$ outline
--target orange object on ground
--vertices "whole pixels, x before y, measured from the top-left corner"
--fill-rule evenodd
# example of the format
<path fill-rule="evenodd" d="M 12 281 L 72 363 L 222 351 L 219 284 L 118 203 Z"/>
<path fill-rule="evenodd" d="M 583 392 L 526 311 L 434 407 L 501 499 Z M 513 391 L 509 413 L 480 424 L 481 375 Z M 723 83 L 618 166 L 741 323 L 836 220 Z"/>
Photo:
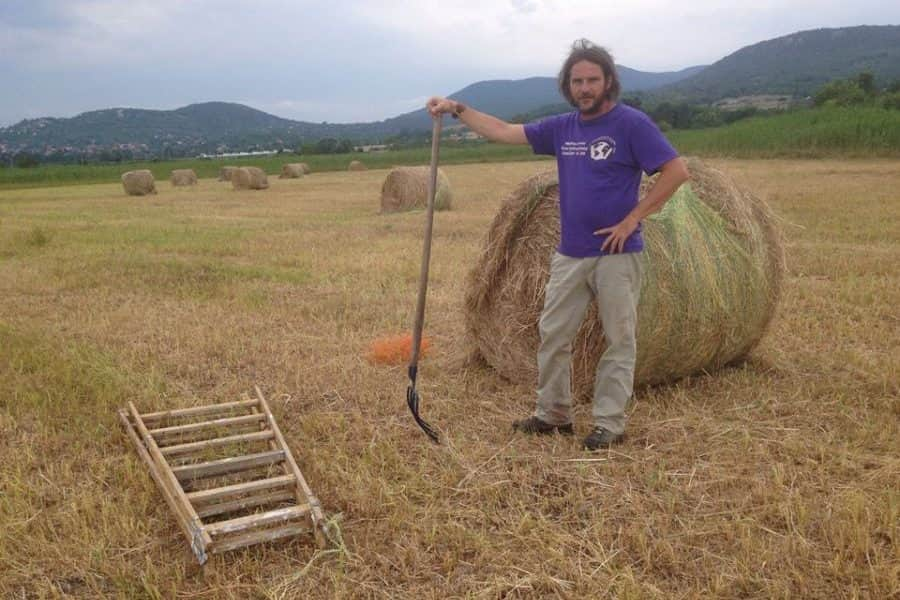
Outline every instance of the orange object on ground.
<path fill-rule="evenodd" d="M 369 349 L 369 361 L 376 364 L 399 365 L 407 364 L 411 360 L 412 342 L 412 336 L 408 334 L 387 337 L 378 339 L 372 342 Z M 424 357 L 427 353 L 431 344 L 427 338 L 423 337 L 420 349 L 420 356 Z"/>

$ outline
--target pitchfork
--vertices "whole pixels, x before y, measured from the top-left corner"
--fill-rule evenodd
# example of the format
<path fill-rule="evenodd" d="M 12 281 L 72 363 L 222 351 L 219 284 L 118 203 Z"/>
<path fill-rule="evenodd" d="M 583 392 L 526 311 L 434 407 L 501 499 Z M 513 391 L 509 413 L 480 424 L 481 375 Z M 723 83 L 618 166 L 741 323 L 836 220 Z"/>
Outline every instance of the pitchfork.
<path fill-rule="evenodd" d="M 417 371 L 424 321 L 425 304 L 428 280 L 433 221 L 434 208 L 437 182 L 437 171 L 442 121 L 442 115 L 437 115 L 433 120 L 430 172 L 428 184 L 428 197 L 426 213 L 426 224 L 419 282 L 417 305 L 413 333 L 411 356 L 408 372 L 410 383 L 407 390 L 407 403 L 416 422 L 434 443 L 439 443 L 438 432 L 419 415 L 419 408 L 420 398 L 416 388 Z"/>

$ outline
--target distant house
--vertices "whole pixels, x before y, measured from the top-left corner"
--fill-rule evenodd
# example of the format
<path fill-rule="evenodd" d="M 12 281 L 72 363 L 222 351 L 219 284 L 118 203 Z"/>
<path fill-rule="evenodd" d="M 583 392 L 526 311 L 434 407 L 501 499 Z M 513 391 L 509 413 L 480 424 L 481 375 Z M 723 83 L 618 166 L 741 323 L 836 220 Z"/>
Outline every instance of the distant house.
<path fill-rule="evenodd" d="M 471 131 L 467 131 L 459 133 L 453 133 L 447 136 L 448 139 L 454 141 L 475 141 L 484 139 L 483 137 L 475 132 Z"/>
<path fill-rule="evenodd" d="M 371 152 L 379 152 L 386 151 L 389 149 L 388 145 L 382 144 L 374 144 L 368 145 L 354 146 L 354 152 L 362 152 L 366 153 Z"/>
<path fill-rule="evenodd" d="M 713 106 L 721 110 L 728 111 L 750 108 L 755 108 L 761 110 L 784 110 L 790 108 L 794 101 L 792 97 L 788 95 L 750 95 L 752 96 L 731 97 L 722 99 L 714 103 Z"/>
<path fill-rule="evenodd" d="M 278 150 L 263 150 L 259 151 L 220 153 L 211 155 L 203 153 L 197 156 L 197 158 L 205 159 L 222 158 L 244 157 L 263 156 L 273 155 L 278 153 Z"/>

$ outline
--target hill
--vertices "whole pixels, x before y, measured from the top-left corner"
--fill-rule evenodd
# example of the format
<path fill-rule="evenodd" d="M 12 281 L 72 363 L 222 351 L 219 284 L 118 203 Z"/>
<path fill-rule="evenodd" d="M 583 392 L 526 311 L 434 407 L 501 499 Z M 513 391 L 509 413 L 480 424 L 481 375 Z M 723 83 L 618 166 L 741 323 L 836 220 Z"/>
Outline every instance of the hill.
<path fill-rule="evenodd" d="M 560 103 L 562 99 L 558 90 L 556 77 L 534 77 L 521 80 L 494 80 L 478 82 L 453 93 L 449 97 L 474 106 L 480 110 L 505 119 L 533 110 L 537 107 Z M 674 72 L 665 72 L 655 73 L 645 72 L 617 65 L 623 89 L 626 93 L 650 90 L 687 78 L 703 70 L 705 66 L 696 66 Z M 430 126 L 430 120 L 424 108 L 389 119 L 385 123 L 393 130 L 427 130 Z"/>
<path fill-rule="evenodd" d="M 314 123 L 284 119 L 240 104 L 209 101 L 169 111 L 125 108 L 116 108 L 87 112 L 72 118 L 43 118 L 26 120 L 0 131 L 0 153 L 13 154 L 24 151 L 50 156 L 82 154 L 131 158 L 187 156 L 257 148 L 295 148 L 302 143 L 324 138 L 343 138 L 358 141 L 375 141 L 396 135 L 430 131 L 430 119 L 423 108 L 380 122 L 345 124 Z M 535 77 L 521 80 L 499 80 L 478 82 L 450 95 L 505 118 L 541 105 L 559 101 L 555 77 Z M 623 85 L 636 89 L 650 89 L 690 75 L 703 67 L 696 67 L 673 73 L 648 73 L 622 67 Z"/>
<path fill-rule="evenodd" d="M 378 135 L 384 131 L 376 124 L 319 124 L 284 119 L 240 104 L 220 102 L 209 102 L 183 107 L 172 111 L 118 108 L 88 112 L 69 119 L 45 118 L 26 120 L 0 131 L 0 149 L 7 152 L 30 151 L 44 154 L 81 152 L 89 154 L 112 150 L 134 156 L 180 156 L 257 147 L 294 148 L 304 140 L 332 137 L 354 138 Z"/>
<path fill-rule="evenodd" d="M 817 89 L 831 80 L 849 77 L 863 71 L 871 71 L 880 86 L 900 78 L 900 26 L 860 26 L 845 28 L 808 30 L 761 42 L 738 50 L 697 73 L 680 81 L 658 88 L 651 96 L 658 98 L 684 100 L 702 103 L 710 103 L 724 98 L 768 94 L 782 94 L 800 98 L 810 96 Z"/>

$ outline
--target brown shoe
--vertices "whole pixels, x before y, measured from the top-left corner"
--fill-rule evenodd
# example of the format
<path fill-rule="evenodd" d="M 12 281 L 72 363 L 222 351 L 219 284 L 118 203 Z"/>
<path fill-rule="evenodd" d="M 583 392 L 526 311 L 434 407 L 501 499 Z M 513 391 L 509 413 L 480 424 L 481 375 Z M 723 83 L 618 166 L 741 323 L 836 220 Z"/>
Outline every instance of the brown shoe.
<path fill-rule="evenodd" d="M 514 431 L 519 431 L 523 433 L 534 435 L 548 435 L 557 432 L 564 435 L 572 435 L 574 432 L 572 423 L 556 425 L 545 422 L 534 416 L 528 418 L 514 421 L 512 425 Z"/>
<path fill-rule="evenodd" d="M 591 451 L 608 448 L 613 445 L 622 443 L 624 440 L 624 434 L 616 434 L 602 428 L 597 427 L 584 439 L 583 444 L 584 449 Z"/>

